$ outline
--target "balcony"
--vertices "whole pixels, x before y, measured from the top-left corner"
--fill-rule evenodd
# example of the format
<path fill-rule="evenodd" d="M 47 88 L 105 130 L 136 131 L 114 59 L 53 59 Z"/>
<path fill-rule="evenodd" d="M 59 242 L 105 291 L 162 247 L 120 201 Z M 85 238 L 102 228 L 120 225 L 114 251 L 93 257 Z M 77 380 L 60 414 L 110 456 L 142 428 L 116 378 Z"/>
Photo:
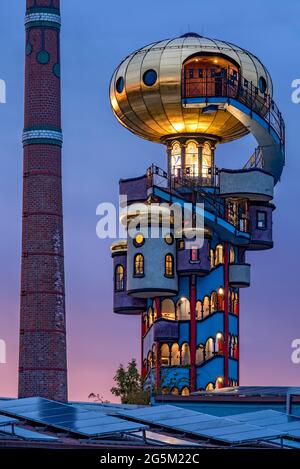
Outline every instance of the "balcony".
<path fill-rule="evenodd" d="M 230 264 L 229 269 L 229 285 L 235 288 L 245 288 L 250 286 L 250 264 L 244 263 L 237 263 L 235 264 Z"/>
<path fill-rule="evenodd" d="M 258 168 L 254 169 L 230 170 L 221 170 L 219 176 L 220 195 L 223 197 L 247 198 L 251 201 L 259 201 L 268 202 L 273 198 L 274 182 L 274 177 Z"/>
<path fill-rule="evenodd" d="M 154 330 L 154 341 L 162 342 L 167 341 L 174 341 L 174 342 L 178 341 L 179 335 L 179 326 L 178 321 L 171 320 L 167 320 L 162 318 L 160 318 L 153 324 Z"/>

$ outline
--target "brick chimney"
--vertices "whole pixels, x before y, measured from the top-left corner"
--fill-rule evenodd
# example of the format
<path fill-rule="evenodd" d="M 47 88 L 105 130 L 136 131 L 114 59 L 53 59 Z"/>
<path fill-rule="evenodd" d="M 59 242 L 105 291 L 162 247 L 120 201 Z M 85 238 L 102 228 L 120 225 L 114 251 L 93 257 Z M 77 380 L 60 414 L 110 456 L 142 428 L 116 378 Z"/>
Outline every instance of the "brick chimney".
<path fill-rule="evenodd" d="M 61 161 L 62 134 L 61 123 L 60 50 L 60 29 L 61 21 L 59 0 L 26 0 L 26 9 L 25 26 L 26 31 L 25 62 L 25 111 L 23 141 L 23 213 L 22 236 L 21 285 L 20 321 L 19 393 L 19 397 L 39 396 L 60 401 L 67 401 L 67 376 L 64 265 Z"/>

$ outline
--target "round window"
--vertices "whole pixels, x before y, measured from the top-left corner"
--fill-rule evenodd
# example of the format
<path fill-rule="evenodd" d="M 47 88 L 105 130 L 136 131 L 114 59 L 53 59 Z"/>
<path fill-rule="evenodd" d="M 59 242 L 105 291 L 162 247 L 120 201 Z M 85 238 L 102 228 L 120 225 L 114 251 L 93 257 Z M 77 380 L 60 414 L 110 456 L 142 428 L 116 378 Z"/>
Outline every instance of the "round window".
<path fill-rule="evenodd" d="M 157 80 L 157 74 L 155 70 L 151 69 L 148 69 L 143 75 L 143 81 L 145 85 L 149 86 L 153 86 Z"/>
<path fill-rule="evenodd" d="M 145 240 L 145 239 L 142 233 L 139 233 L 135 236 L 134 241 L 134 245 L 137 247 L 142 246 L 144 244 Z"/>
<path fill-rule="evenodd" d="M 259 84 L 258 82 L 260 92 L 263 93 L 265 93 L 267 89 L 267 85 L 266 81 L 264 77 L 260 77 L 259 80 Z"/>
<path fill-rule="evenodd" d="M 168 233 L 165 237 L 165 239 L 164 237 L 166 243 L 169 245 L 171 245 L 173 243 L 174 239 L 173 235 L 172 233 Z"/>
<path fill-rule="evenodd" d="M 122 76 L 118 78 L 116 84 L 116 89 L 118 93 L 122 93 L 122 92 L 124 88 L 124 79 Z"/>

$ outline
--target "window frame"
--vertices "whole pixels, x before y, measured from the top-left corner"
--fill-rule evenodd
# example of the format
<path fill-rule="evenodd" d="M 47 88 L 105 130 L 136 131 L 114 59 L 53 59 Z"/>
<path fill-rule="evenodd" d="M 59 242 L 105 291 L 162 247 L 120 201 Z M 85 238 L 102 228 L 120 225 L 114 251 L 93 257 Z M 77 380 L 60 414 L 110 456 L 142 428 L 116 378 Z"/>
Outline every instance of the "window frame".
<path fill-rule="evenodd" d="M 145 261 L 144 257 L 142 253 L 136 253 L 133 260 L 133 276 L 136 278 L 141 278 L 145 276 Z M 136 266 L 136 258 L 139 256 L 141 256 L 142 260 L 142 273 L 137 273 Z"/>
<path fill-rule="evenodd" d="M 266 231 L 268 227 L 267 218 L 267 212 L 264 210 L 258 210 L 256 213 L 256 229 L 263 231 Z M 262 215 L 260 214 L 264 215 L 264 227 L 260 227 L 259 224 L 259 215 Z"/>
<path fill-rule="evenodd" d="M 175 274 L 174 257 L 172 253 L 168 253 L 165 255 L 164 270 L 164 276 L 167 278 L 174 278 Z M 173 273 L 169 274 L 167 272 L 167 258 L 169 255 L 171 259 L 171 264 L 172 268 L 171 272 Z"/>
<path fill-rule="evenodd" d="M 115 268 L 114 286 L 114 291 L 116 292 L 120 292 L 124 291 L 125 285 L 124 280 L 125 270 L 123 265 L 121 264 L 117 264 Z M 122 282 L 121 284 L 119 279 L 118 281 L 118 275 L 117 271 L 120 266 L 122 269 Z M 121 288 L 117 288 L 118 283 L 119 283 L 123 286 Z"/>

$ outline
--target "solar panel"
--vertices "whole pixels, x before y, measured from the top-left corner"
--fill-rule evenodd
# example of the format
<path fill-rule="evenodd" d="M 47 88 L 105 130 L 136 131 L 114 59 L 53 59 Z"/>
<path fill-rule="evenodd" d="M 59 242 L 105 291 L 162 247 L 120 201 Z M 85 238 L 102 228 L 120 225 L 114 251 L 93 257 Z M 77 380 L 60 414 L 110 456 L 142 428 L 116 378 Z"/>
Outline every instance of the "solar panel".
<path fill-rule="evenodd" d="M 1 427 L 0 432 L 11 436 L 16 436 L 20 438 L 25 440 L 36 441 L 57 441 L 58 439 L 59 438 L 55 437 L 38 432 L 33 431 L 19 427 L 15 426 L 13 429 L 12 426 L 9 426 L 2 429 Z"/>
<path fill-rule="evenodd" d="M 148 427 L 139 423 L 129 422 L 116 417 L 109 416 L 106 414 L 78 408 L 68 404 L 64 404 L 37 397 L 35 398 L 27 398 L 0 402 L 0 411 L 6 414 L 14 416 L 30 421 L 57 428 L 84 436 L 93 437 L 110 435 L 115 433 L 136 431 L 144 429 Z"/>
<path fill-rule="evenodd" d="M 11 417 L 3 416 L 5 415 L 0 415 L 0 426 L 7 425 L 12 423 L 16 423 L 19 421 L 16 419 Z"/>
<path fill-rule="evenodd" d="M 231 415 L 230 418 L 213 416 L 169 405 L 162 405 L 155 407 L 149 407 L 145 409 L 126 410 L 122 411 L 122 415 L 135 420 L 147 423 L 152 423 L 159 426 L 175 430 L 199 437 L 230 443 L 235 443 L 248 442 L 252 440 L 275 438 L 281 436 L 281 432 L 277 430 L 257 426 L 252 424 L 251 420 L 259 419 L 259 412 L 250 414 L 249 423 L 245 417 L 241 417 L 246 421 L 240 422 Z M 270 417 L 270 413 L 262 415 Z M 239 415 L 244 416 L 244 414 Z"/>

